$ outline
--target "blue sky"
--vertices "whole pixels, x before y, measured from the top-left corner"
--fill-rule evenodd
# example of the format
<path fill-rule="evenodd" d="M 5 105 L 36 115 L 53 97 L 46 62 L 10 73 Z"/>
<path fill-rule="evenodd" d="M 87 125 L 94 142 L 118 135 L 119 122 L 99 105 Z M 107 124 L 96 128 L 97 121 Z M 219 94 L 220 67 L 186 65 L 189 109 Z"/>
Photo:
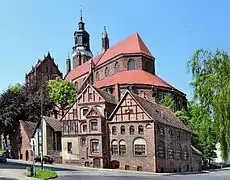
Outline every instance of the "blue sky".
<path fill-rule="evenodd" d="M 8 87 L 9 84 L 22 83 L 25 75 L 37 61 L 38 58 L 42 58 L 49 50 L 62 71 L 65 73 L 65 60 L 73 45 L 73 33 L 77 26 L 79 19 L 79 12 L 80 6 L 83 6 L 83 18 L 86 24 L 86 28 L 91 36 L 91 48 L 94 54 L 101 51 L 101 34 L 104 25 L 108 30 L 111 46 L 135 32 L 138 32 L 156 59 L 156 71 L 158 75 L 173 86 L 186 93 L 189 99 L 192 97 L 192 90 L 189 84 L 191 77 L 186 73 L 185 64 L 189 60 L 196 49 L 201 48 L 214 50 L 217 48 L 230 52 L 230 26 L 229 21 L 230 13 L 229 9 L 230 5 L 230 1 L 226 0 L 195 0 L 191 1 L 181 0 L 118 0 L 114 1 L 104 0 L 70 0 L 66 1 L 60 0 L 41 0 L 37 1 L 25 0 L 1 0 L 0 6 L 0 92 Z"/>

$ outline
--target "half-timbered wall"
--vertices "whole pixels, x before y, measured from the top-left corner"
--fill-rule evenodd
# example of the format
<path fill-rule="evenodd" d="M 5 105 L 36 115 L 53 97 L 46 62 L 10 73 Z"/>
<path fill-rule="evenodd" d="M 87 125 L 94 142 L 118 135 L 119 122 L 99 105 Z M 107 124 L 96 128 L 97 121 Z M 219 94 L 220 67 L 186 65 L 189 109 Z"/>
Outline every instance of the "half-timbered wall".
<path fill-rule="evenodd" d="M 149 171 L 155 171 L 155 151 L 154 124 L 148 116 L 132 97 L 128 93 L 125 98 L 119 107 L 113 118 L 109 123 L 110 136 L 111 162 L 119 162 L 119 168 L 128 170 Z"/>

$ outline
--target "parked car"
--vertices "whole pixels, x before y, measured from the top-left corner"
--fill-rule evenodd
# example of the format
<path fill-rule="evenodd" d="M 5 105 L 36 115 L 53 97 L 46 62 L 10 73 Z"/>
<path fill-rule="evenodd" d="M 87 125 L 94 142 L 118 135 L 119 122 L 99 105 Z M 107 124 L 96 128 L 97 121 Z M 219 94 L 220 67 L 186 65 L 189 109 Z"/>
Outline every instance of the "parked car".
<path fill-rule="evenodd" d="M 4 154 L 0 154 L 0 163 L 6 163 L 7 161 L 6 156 Z"/>
<path fill-rule="evenodd" d="M 48 163 L 51 164 L 55 161 L 50 157 L 48 156 L 44 156 L 43 159 L 44 164 Z M 34 159 L 35 161 L 36 162 L 41 162 L 41 158 L 42 157 L 38 156 Z"/>

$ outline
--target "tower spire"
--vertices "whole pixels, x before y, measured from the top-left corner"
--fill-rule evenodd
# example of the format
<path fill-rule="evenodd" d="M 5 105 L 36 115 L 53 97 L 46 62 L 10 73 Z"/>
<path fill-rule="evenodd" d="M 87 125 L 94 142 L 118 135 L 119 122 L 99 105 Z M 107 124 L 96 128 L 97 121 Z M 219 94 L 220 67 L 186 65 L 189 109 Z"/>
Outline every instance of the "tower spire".
<path fill-rule="evenodd" d="M 106 30 L 106 26 L 104 26 L 104 32 L 102 34 L 102 52 L 105 52 L 109 47 L 109 40 L 108 35 Z"/>
<path fill-rule="evenodd" d="M 82 5 L 80 8 L 80 21 L 83 22 L 83 16 L 82 13 L 83 15 L 82 10 Z"/>

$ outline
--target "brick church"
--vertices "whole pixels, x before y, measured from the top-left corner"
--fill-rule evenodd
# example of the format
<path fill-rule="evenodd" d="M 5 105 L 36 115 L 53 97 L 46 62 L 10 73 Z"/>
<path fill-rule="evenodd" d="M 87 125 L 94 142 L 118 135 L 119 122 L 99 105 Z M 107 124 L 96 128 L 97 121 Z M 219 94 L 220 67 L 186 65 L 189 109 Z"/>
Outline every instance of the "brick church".
<path fill-rule="evenodd" d="M 94 56 L 90 48 L 90 36 L 86 29 L 81 16 L 78 25 L 78 30 L 74 32 L 74 45 L 72 49 L 72 58 L 66 58 L 66 71 L 65 79 L 72 82 L 76 87 L 78 94 L 78 98 L 74 104 L 61 119 L 62 129 L 62 161 L 65 163 L 74 163 L 92 167 L 111 168 L 117 168 L 129 170 L 160 172 L 175 172 L 196 171 L 200 170 L 201 156 L 200 152 L 191 145 L 191 132 L 174 114 L 171 110 L 158 104 L 165 95 L 169 94 L 173 97 L 175 105 L 175 110 L 180 110 L 186 107 L 186 95 L 169 84 L 159 77 L 155 71 L 155 59 L 137 32 L 123 40 L 112 46 L 110 46 L 108 34 L 105 29 L 102 35 L 101 44 L 102 50 L 100 54 Z"/>

